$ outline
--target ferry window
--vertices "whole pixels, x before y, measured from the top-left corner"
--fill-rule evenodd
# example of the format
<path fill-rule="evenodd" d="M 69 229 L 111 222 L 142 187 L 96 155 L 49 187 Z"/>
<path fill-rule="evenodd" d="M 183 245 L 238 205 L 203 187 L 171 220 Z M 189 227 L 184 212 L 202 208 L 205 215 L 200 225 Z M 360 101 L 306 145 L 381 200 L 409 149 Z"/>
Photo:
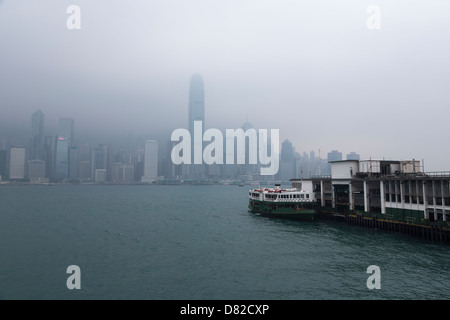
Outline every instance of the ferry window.
<path fill-rule="evenodd" d="M 302 194 L 300 195 L 302 199 L 304 198 L 304 194 Z"/>
<path fill-rule="evenodd" d="M 306 194 L 306 199 L 309 199 L 309 194 Z"/>

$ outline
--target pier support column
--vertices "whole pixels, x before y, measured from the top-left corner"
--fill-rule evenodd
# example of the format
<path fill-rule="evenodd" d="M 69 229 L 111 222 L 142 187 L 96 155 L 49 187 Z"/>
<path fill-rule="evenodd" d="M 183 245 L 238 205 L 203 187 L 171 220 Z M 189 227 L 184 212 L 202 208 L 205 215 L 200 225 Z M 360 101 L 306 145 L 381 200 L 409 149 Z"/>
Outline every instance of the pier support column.
<path fill-rule="evenodd" d="M 437 210 L 436 206 L 437 206 L 436 196 L 436 192 L 435 181 L 433 180 L 431 180 L 432 186 L 432 190 L 433 208 L 433 217 L 435 222 L 437 219 Z"/>
<path fill-rule="evenodd" d="M 424 181 L 422 181 L 422 192 L 424 208 L 424 219 L 429 219 L 428 208 L 428 202 L 426 190 L 426 182 Z"/>
<path fill-rule="evenodd" d="M 364 201 L 364 210 L 365 212 L 369 212 L 369 190 L 366 179 L 363 183 Z"/>
<path fill-rule="evenodd" d="M 402 179 L 400 182 L 400 197 L 401 205 L 401 209 L 405 209 L 404 192 L 404 183 L 405 183 Z"/>
<path fill-rule="evenodd" d="M 325 205 L 324 184 L 322 179 L 320 182 L 321 202 L 321 206 L 324 207 Z"/>
<path fill-rule="evenodd" d="M 380 180 L 380 197 L 381 209 L 381 213 L 384 214 L 386 213 L 385 193 L 384 185 L 384 181 L 382 180 Z"/>
<path fill-rule="evenodd" d="M 335 192 L 335 188 L 333 184 L 332 185 L 332 208 L 336 208 L 336 201 Z"/>
<path fill-rule="evenodd" d="M 354 203 L 353 186 L 351 181 L 349 184 L 349 208 L 350 210 L 354 210 Z"/>
<path fill-rule="evenodd" d="M 444 180 L 441 180 L 441 193 L 442 209 L 443 221 L 444 221 L 448 220 L 446 219 L 445 208 L 444 186 Z"/>

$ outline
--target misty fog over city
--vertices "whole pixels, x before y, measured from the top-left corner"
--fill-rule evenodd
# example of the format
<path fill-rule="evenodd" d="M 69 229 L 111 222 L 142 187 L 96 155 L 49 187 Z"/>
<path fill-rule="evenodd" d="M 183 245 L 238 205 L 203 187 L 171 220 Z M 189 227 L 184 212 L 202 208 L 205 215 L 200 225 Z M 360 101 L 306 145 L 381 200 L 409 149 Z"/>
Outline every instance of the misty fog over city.
<path fill-rule="evenodd" d="M 288 139 L 297 153 L 310 155 L 311 151 L 325 159 L 331 150 L 339 150 L 344 156 L 354 151 L 364 159 L 424 159 L 425 171 L 449 170 L 450 151 L 446 149 L 450 75 L 449 44 L 450 20 L 448 16 L 450 5 L 447 1 L 434 1 L 424 6 L 418 1 L 345 1 L 208 1 L 204 0 L 132 1 L 5 1 L 0 1 L 0 97 L 0 133 L 5 145 L 28 145 L 31 132 L 31 115 L 39 109 L 45 116 L 44 136 L 58 136 L 59 118 L 74 119 L 73 142 L 77 145 L 110 144 L 116 151 L 128 149 L 131 138 L 134 148 L 144 148 L 146 140 L 158 140 L 160 153 L 165 153 L 171 132 L 178 128 L 188 128 L 189 83 L 193 74 L 200 74 L 204 82 L 204 128 L 241 128 L 247 121 L 256 129 L 280 129 L 280 145 Z M 81 29 L 69 30 L 65 22 L 70 15 L 65 11 L 70 4 L 80 7 Z M 367 27 L 368 7 L 374 4 L 380 8 L 380 28 L 372 31 Z"/>

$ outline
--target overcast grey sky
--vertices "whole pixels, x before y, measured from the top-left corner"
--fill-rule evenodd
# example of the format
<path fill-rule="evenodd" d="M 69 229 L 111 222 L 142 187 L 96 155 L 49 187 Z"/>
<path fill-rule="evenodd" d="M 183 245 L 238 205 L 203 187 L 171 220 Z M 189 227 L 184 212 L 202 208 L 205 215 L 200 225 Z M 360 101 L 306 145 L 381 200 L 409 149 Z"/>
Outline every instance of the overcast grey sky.
<path fill-rule="evenodd" d="M 206 128 L 239 128 L 248 118 L 255 128 L 280 129 L 281 141 L 288 138 L 299 152 L 321 149 L 322 155 L 336 147 L 345 154 L 354 150 L 364 157 L 398 159 L 425 158 L 426 170 L 450 170 L 450 0 L 421 1 L 407 0 L 372 1 L 360 0 L 152 0 L 2 0 L 0 6 L 0 135 L 12 128 L 27 128 L 32 112 L 39 108 L 44 112 L 49 130 L 56 126 L 58 117 L 74 117 L 76 132 L 125 134 L 129 129 L 150 137 L 155 131 L 168 131 L 187 126 L 188 86 L 193 73 L 201 73 L 205 82 Z M 81 9 L 81 30 L 68 30 L 66 7 L 77 4 Z M 369 5 L 377 5 L 381 11 L 381 30 L 369 30 L 366 25 Z"/>

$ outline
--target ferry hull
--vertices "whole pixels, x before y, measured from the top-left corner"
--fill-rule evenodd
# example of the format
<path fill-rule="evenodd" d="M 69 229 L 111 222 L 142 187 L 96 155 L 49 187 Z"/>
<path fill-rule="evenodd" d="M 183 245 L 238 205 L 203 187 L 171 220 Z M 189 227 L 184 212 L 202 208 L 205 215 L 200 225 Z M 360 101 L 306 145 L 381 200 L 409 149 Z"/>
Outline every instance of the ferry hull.
<path fill-rule="evenodd" d="M 317 216 L 317 211 L 314 204 L 310 203 L 304 204 L 292 203 L 286 202 L 288 203 L 279 202 L 275 204 L 260 201 L 250 200 L 249 205 L 249 212 L 260 215 L 265 217 L 285 219 L 308 221 L 314 221 Z"/>

